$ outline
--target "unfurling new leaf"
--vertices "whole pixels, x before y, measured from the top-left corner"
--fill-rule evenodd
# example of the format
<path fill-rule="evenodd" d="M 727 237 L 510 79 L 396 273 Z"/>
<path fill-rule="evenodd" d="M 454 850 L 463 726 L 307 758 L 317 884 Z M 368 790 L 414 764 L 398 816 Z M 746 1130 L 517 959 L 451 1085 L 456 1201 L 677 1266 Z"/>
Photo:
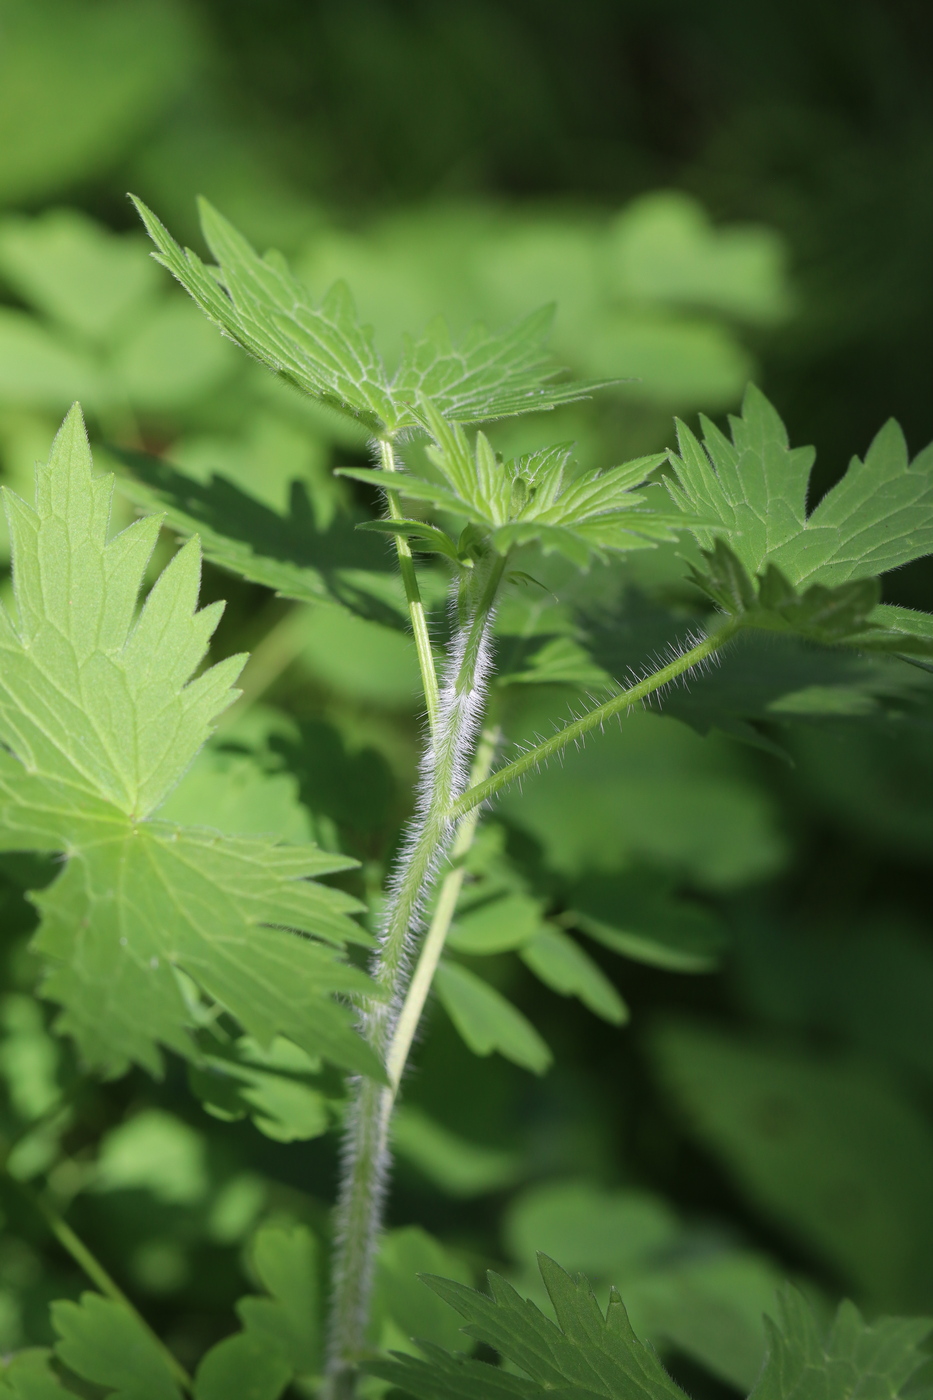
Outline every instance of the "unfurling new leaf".
<path fill-rule="evenodd" d="M 60 1026 L 76 1039 L 87 1062 L 113 1073 L 133 1062 L 159 1073 L 163 1046 L 195 1059 L 192 1000 L 202 996 L 231 1015 L 263 1046 L 282 1033 L 313 1055 L 323 1054 L 342 1066 L 379 1074 L 373 1057 L 351 1026 L 350 1013 L 330 996 L 368 991 L 368 979 L 340 959 L 340 947 L 367 938 L 348 916 L 359 907 L 350 896 L 307 880 L 354 863 L 311 846 L 289 847 L 161 822 L 153 815 L 207 738 L 212 722 L 230 702 L 242 657 L 222 661 L 194 677 L 219 617 L 221 604 L 197 612 L 200 567 L 197 540 L 186 545 L 164 571 L 136 617 L 137 596 L 160 524 L 149 516 L 107 542 L 112 478 L 94 475 L 80 409 L 73 408 L 56 439 L 48 466 L 38 468 L 35 507 L 4 490 L 12 543 L 15 615 L 0 614 L 0 849 L 60 853 L 64 869 L 51 886 L 33 898 L 42 916 L 33 947 L 45 960 L 44 994 L 61 1005 Z"/>

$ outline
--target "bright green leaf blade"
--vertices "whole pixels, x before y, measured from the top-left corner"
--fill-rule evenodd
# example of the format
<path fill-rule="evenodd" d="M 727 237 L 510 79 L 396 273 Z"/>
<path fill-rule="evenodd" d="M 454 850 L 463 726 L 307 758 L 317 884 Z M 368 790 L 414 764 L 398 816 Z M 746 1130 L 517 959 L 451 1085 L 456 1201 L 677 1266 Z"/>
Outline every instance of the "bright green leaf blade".
<path fill-rule="evenodd" d="M 550 1051 L 530 1022 L 495 989 L 464 967 L 450 963 L 442 963 L 435 978 L 439 997 L 460 1035 L 471 1050 L 478 1055 L 485 1056 L 497 1051 L 515 1063 L 537 1074 L 543 1074 L 553 1060 Z"/>
<path fill-rule="evenodd" d="M 291 847 L 147 820 L 193 759 L 228 701 L 240 658 L 221 663 L 188 680 L 201 660 L 220 611 L 216 605 L 197 613 L 199 562 L 196 541 L 184 547 L 163 572 L 136 618 L 137 594 L 159 525 L 156 518 L 145 519 L 106 543 L 112 478 L 95 477 L 78 408 L 65 421 L 47 466 L 38 468 L 36 508 L 9 494 L 16 617 L 0 612 L 0 756 L 0 849 L 61 853 L 67 857 L 58 878 L 33 900 L 42 915 L 34 946 L 47 960 L 43 992 L 61 1005 L 60 1026 L 75 1036 L 87 1061 L 114 1073 L 133 1061 L 159 1073 L 161 1044 L 190 1057 L 192 1014 L 177 973 L 184 971 L 205 996 L 225 1008 L 264 1046 L 283 1033 L 313 1055 L 323 1053 L 342 1065 L 381 1075 L 377 1062 L 331 994 L 365 993 L 369 981 L 324 945 L 369 940 L 348 916 L 360 906 L 345 894 L 307 879 L 353 864 L 308 845 Z"/>
<path fill-rule="evenodd" d="M 371 1053 L 352 1029 L 352 1013 L 329 998 L 331 993 L 366 993 L 369 981 L 325 946 L 285 930 L 299 930 L 336 944 L 367 938 L 346 914 L 358 907 L 348 896 L 305 879 L 333 867 L 334 859 L 312 847 L 278 847 L 260 838 L 229 838 L 160 823 L 133 824 L 116 819 L 103 805 L 96 815 L 84 803 L 80 822 L 66 809 L 50 810 L 60 791 L 47 784 L 38 791 L 8 759 L 0 784 L 4 848 L 36 849 L 41 838 L 34 813 L 55 819 L 46 829 L 44 849 L 70 846 L 70 860 L 55 883 L 34 898 L 42 919 L 33 946 L 48 961 L 43 993 L 61 1005 L 60 1027 L 74 1036 L 89 1063 L 114 1070 L 131 1060 L 157 1073 L 160 1069 L 159 1043 L 191 1058 L 195 1051 L 187 1030 L 190 1018 L 175 970 L 184 971 L 263 1045 L 283 1033 L 307 1050 L 366 1073 L 379 1073 Z"/>
<path fill-rule="evenodd" d="M 348 293 L 337 286 L 317 308 L 303 284 L 290 275 L 279 259 L 260 259 L 244 238 L 205 201 L 201 201 L 202 229 L 219 267 L 218 276 L 191 251 L 181 249 L 158 219 L 139 200 L 133 201 L 159 252 L 159 260 L 180 282 L 210 319 L 247 351 L 309 395 L 378 429 L 392 419 L 392 406 L 384 371 L 368 331 L 360 325 Z"/>
<path fill-rule="evenodd" d="M 598 966 L 574 940 L 553 925 L 544 923 L 521 949 L 520 956 L 537 977 L 561 995 L 578 997 L 593 1013 L 612 1024 L 621 1025 L 629 1019 L 628 1008 L 616 989 Z"/>
<path fill-rule="evenodd" d="M 198 536 L 205 558 L 222 569 L 275 590 L 281 596 L 301 602 L 327 603 L 345 608 L 397 630 L 407 625 L 407 610 L 402 589 L 395 576 L 389 551 L 338 518 L 327 532 L 318 531 L 308 497 L 300 488 L 294 492 L 287 515 L 277 512 L 224 479 L 215 477 L 206 487 L 161 460 L 136 453 L 120 453 L 131 474 L 117 477 L 118 490 L 144 512 L 160 514 L 167 525 L 184 537 Z"/>
<path fill-rule="evenodd" d="M 752 578 L 769 563 L 779 569 L 794 588 L 817 585 L 830 589 L 871 577 L 933 552 L 933 445 L 911 462 L 899 426 L 891 422 L 878 433 L 863 461 L 854 457 L 845 475 L 807 517 L 806 492 L 814 457 L 812 448 L 790 449 L 785 428 L 775 410 L 754 386 L 748 386 L 741 418 L 731 418 L 732 441 L 705 419 L 703 444 L 681 424 L 678 456 L 673 457 L 678 482 L 669 486 L 676 503 L 716 524 L 691 528 L 704 550 L 711 550 L 717 538 L 725 541 Z"/>
<path fill-rule="evenodd" d="M 443 322 L 435 322 L 420 340 L 408 340 L 402 360 L 392 382 L 393 394 L 399 404 L 415 404 L 427 397 L 448 422 L 468 424 L 553 408 L 591 396 L 593 392 L 615 381 L 608 380 L 585 384 L 551 384 L 557 370 L 544 347 L 553 317 L 553 308 L 545 307 L 504 331 L 490 334 L 484 326 L 475 326 L 459 346 L 453 346 Z M 422 412 L 416 408 L 414 421 L 422 421 Z"/>
<path fill-rule="evenodd" d="M 243 662 L 231 657 L 191 681 L 221 613 L 217 606 L 196 612 L 201 560 L 194 542 L 176 556 L 152 590 L 137 620 L 133 618 L 137 595 L 158 531 L 158 519 L 142 520 L 105 544 L 113 478 L 92 476 L 91 459 L 80 411 L 75 407 L 65 420 L 47 466 L 38 468 L 36 507 L 7 491 L 4 496 L 13 549 L 16 622 L 0 612 L 0 736 L 34 772 L 49 773 L 88 794 L 106 798 L 125 814 L 145 818 L 177 781 L 207 737 L 213 720 L 236 696 L 230 687 Z"/>
<path fill-rule="evenodd" d="M 195 1400 L 277 1400 L 293 1376 L 291 1367 L 277 1347 L 258 1334 L 242 1332 L 222 1340 L 209 1350 L 200 1362 L 195 1376 L 194 1393 Z"/>
<path fill-rule="evenodd" d="M 472 422 L 555 407 L 582 398 L 600 385 L 551 385 L 554 370 L 542 346 L 551 315 L 545 310 L 496 335 L 477 327 L 455 348 L 442 325 L 436 324 L 418 341 L 409 340 L 397 373 L 389 378 L 374 345 L 370 328 L 361 325 L 347 287 L 337 283 L 318 306 L 276 253 L 260 258 L 242 236 L 205 201 L 201 201 L 202 230 L 218 266 L 208 269 L 192 251 L 181 249 L 158 219 L 138 200 L 134 202 L 159 252 L 159 260 L 173 273 L 209 318 L 247 351 L 314 398 L 362 421 L 373 430 L 393 433 L 422 424 L 416 400 L 427 394 L 450 421 Z"/>
<path fill-rule="evenodd" d="M 857 1396 L 876 1396 L 894 1400 L 903 1395 L 912 1377 L 930 1361 L 921 1345 L 933 1329 L 933 1320 L 924 1318 L 883 1317 L 868 1326 L 850 1301 L 842 1302 L 828 1331 L 824 1336 L 808 1303 L 797 1291 L 787 1287 L 780 1298 L 780 1316 L 777 1324 L 767 1318 L 770 1346 L 763 1373 L 752 1391 L 751 1400 L 853 1400 Z"/>
<path fill-rule="evenodd" d="M 129 1309 L 93 1293 L 85 1293 L 78 1304 L 69 1301 L 53 1303 L 51 1310 L 52 1321 L 59 1338 L 55 1348 L 57 1355 L 77 1376 L 113 1391 L 115 1400 L 180 1400 L 180 1394 L 163 1353 L 152 1336 Z"/>

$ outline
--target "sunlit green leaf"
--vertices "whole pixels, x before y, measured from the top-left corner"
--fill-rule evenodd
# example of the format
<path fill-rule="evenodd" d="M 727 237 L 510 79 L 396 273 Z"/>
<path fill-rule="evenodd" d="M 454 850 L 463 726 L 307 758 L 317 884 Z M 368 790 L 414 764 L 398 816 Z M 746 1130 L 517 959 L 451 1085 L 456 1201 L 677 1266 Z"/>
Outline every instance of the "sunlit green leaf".
<path fill-rule="evenodd" d="M 341 1063 L 375 1070 L 373 1057 L 351 1027 L 350 1013 L 327 993 L 363 991 L 368 981 L 325 946 L 366 937 L 347 916 L 359 906 L 346 895 L 305 879 L 352 864 L 309 845 L 288 847 L 155 821 L 151 815 L 197 754 L 216 716 L 229 704 L 241 657 L 222 662 L 191 679 L 219 617 L 218 605 L 196 612 L 200 559 L 194 542 L 175 555 L 135 618 L 137 594 L 160 522 L 151 516 L 106 543 L 112 479 L 94 476 L 80 412 L 74 409 L 57 437 L 49 465 L 38 470 L 36 507 L 5 493 L 13 547 L 15 614 L 0 613 L 0 734 L 8 747 L 0 756 L 0 848 L 64 853 L 63 872 L 34 900 L 42 916 L 34 946 L 45 960 L 44 994 L 61 1005 L 60 1027 L 75 1037 L 88 1062 L 114 1071 L 133 1061 L 160 1072 L 160 1044 L 191 1056 L 191 1014 L 178 973 L 183 970 L 206 996 L 227 1009 L 263 1044 L 283 1032 L 313 1054 L 323 1051 Z"/>

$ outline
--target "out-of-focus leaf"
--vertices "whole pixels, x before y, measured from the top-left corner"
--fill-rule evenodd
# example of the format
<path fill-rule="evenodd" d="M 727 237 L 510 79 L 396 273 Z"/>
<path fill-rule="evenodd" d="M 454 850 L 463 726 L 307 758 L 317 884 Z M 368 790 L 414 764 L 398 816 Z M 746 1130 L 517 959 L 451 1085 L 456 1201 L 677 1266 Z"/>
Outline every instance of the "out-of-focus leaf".
<path fill-rule="evenodd" d="M 106 343 L 125 327 L 129 319 L 158 292 L 159 278 L 141 238 L 114 235 L 76 209 L 51 210 L 33 219 L 10 217 L 0 222 L 0 273 L 23 299 L 80 339 Z"/>
<path fill-rule="evenodd" d="M 99 172 L 119 156 L 177 91 L 191 70 L 197 50 L 189 13 L 181 6 L 164 0 L 109 0 L 89 6 L 75 5 L 68 0 L 29 0 L 29 4 L 7 4 L 4 8 L 4 41 L 0 66 L 0 204 L 33 201 Z"/>
<path fill-rule="evenodd" d="M 141 316 L 119 348 L 116 364 L 123 387 L 133 405 L 145 412 L 179 411 L 189 407 L 206 397 L 229 375 L 235 361 L 231 347 L 216 335 L 191 305 L 177 295 L 159 302 L 145 317 Z"/>
<path fill-rule="evenodd" d="M 455 1348 L 462 1340 L 458 1320 L 451 1310 L 423 1285 L 422 1276 L 438 1269 L 464 1285 L 471 1280 L 471 1273 L 458 1256 L 447 1249 L 420 1227 L 410 1226 L 387 1232 L 382 1241 L 377 1262 L 373 1302 L 369 1334 L 370 1340 L 384 1350 L 392 1349 L 419 1354 L 421 1342 Z"/>
<path fill-rule="evenodd" d="M 453 1197 L 468 1198 L 499 1190 L 512 1184 L 521 1171 L 521 1161 L 517 1154 L 468 1141 L 444 1127 L 414 1105 L 402 1104 L 394 1113 L 392 1131 L 394 1148 L 400 1157 L 414 1166 L 445 1193 Z"/>
<path fill-rule="evenodd" d="M 162 1109 L 144 1109 L 107 1133 L 102 1140 L 91 1189 L 105 1194 L 117 1191 L 144 1190 L 165 1204 L 192 1205 L 204 1199 L 209 1187 L 205 1137 L 174 1115 Z"/>
<path fill-rule="evenodd" d="M 674 190 L 654 193 L 632 201 L 615 220 L 609 237 L 614 289 L 622 297 L 633 301 L 710 308 L 755 323 L 770 324 L 785 317 L 789 309 L 782 242 L 772 230 L 761 226 L 713 227 L 702 206 L 687 194 Z"/>
<path fill-rule="evenodd" d="M 882 1317 L 869 1327 L 851 1302 L 842 1302 L 827 1333 L 823 1336 L 810 1307 L 800 1293 L 786 1288 L 780 1301 L 780 1314 L 777 1325 L 768 1318 L 769 1354 L 763 1373 L 752 1392 L 754 1400 L 851 1400 L 856 1395 L 879 1394 L 895 1400 L 909 1390 L 909 1382 L 930 1359 L 921 1346 L 933 1329 L 931 1318 Z"/>
<path fill-rule="evenodd" d="M 639 962 L 677 972 L 696 973 L 709 971 L 716 966 L 726 941 L 726 931 L 715 915 L 695 902 L 677 897 L 664 877 L 656 872 L 634 872 L 617 875 L 590 875 L 570 888 L 568 895 L 573 925 L 611 950 Z"/>
<path fill-rule="evenodd" d="M 303 1225 L 270 1225 L 259 1228 L 249 1249 L 252 1265 L 269 1296 L 247 1296 L 238 1302 L 236 1308 L 246 1333 L 264 1342 L 268 1349 L 277 1349 L 295 1374 L 305 1376 L 317 1375 L 321 1364 L 319 1273 L 318 1243 L 311 1232 Z"/>
<path fill-rule="evenodd" d="M 585 1182 L 552 1182 L 529 1187 L 510 1203 L 504 1221 L 504 1240 L 511 1258 L 530 1270 L 538 1252 L 559 1254 L 566 1259 L 568 1270 L 585 1272 L 594 1281 L 610 1283 L 622 1289 L 677 1245 L 682 1229 L 672 1208 L 654 1194 L 637 1191 L 607 1191 Z"/>
<path fill-rule="evenodd" d="M 729 888 L 773 873 L 783 862 L 786 851 L 764 792 L 743 774 L 738 752 L 731 754 L 727 745 L 700 739 L 672 719 L 634 712 L 588 743 L 582 751 L 568 750 L 563 762 L 524 779 L 522 794 L 507 790 L 498 805 L 507 820 L 539 840 L 551 867 L 570 878 L 592 873 L 613 873 L 646 864 L 681 874 L 710 889 Z M 533 717 L 526 728 L 534 734 Z"/>
<path fill-rule="evenodd" d="M 801 1243 L 838 1270 L 879 1306 L 909 1307 L 925 1296 L 927 1262 L 933 1249 L 933 1136 L 920 1113 L 895 1085 L 870 1068 L 790 1050 L 772 1049 L 720 1031 L 674 1022 L 658 1030 L 652 1041 L 652 1052 L 663 1084 L 685 1113 L 688 1126 L 725 1164 L 743 1192 Z"/>
<path fill-rule="evenodd" d="M 199 1061 L 189 1067 L 189 1086 L 211 1115 L 225 1121 L 235 1121 L 248 1116 L 264 1135 L 280 1142 L 308 1140 L 322 1135 L 330 1125 L 329 1103 L 320 1081 L 321 1064 L 292 1042 L 279 1035 L 266 1049 L 249 1037 L 241 1037 L 233 1043 L 218 1043 L 206 1035 L 202 1039 L 202 1054 Z"/>
<path fill-rule="evenodd" d="M 3 306 L 0 310 L 0 400 L 25 407 L 60 411 L 78 396 L 86 403 L 96 406 L 108 397 L 103 379 L 92 357 L 71 346 L 31 316 Z"/>
<path fill-rule="evenodd" d="M 475 1054 L 485 1056 L 497 1051 L 515 1063 L 537 1074 L 543 1074 L 552 1061 L 551 1053 L 543 1040 L 528 1020 L 494 988 L 466 968 L 445 961 L 439 966 L 436 978 L 437 993 L 444 1007 L 464 1041 Z"/>
<path fill-rule="evenodd" d="M 543 903 L 519 892 L 485 902 L 458 915 L 451 928 L 446 943 L 456 951 L 471 955 L 489 955 L 521 948 L 533 938 L 542 922 Z"/>
<path fill-rule="evenodd" d="M 194 1380 L 194 1400 L 277 1400 L 292 1377 L 292 1368 L 279 1349 L 262 1334 L 244 1331 L 225 1338 L 211 1348 L 200 1362 Z"/>
<path fill-rule="evenodd" d="M 628 1008 L 616 989 L 598 966 L 573 939 L 552 924 L 545 923 L 538 928 L 530 940 L 521 947 L 520 956 L 537 977 L 561 995 L 578 997 L 594 1014 L 615 1025 L 624 1024 L 629 1018 Z"/>
<path fill-rule="evenodd" d="M 84 1293 L 79 1303 L 64 1301 L 54 1303 L 51 1310 L 52 1322 L 59 1337 L 54 1352 L 68 1368 L 83 1379 L 103 1387 L 118 1400 L 180 1400 L 180 1393 L 164 1356 L 153 1337 L 130 1310 L 94 1293 Z"/>

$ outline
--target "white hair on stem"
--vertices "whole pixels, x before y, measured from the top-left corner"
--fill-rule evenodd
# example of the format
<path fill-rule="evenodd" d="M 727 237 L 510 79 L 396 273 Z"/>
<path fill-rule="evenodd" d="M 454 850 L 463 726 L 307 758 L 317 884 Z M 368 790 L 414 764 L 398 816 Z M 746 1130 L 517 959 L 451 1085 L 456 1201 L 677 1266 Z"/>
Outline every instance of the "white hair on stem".
<path fill-rule="evenodd" d="M 415 815 L 409 825 L 389 887 L 371 974 L 383 997 L 365 1006 L 360 1028 L 380 1058 L 384 1060 L 409 981 L 418 932 L 423 928 L 425 909 L 457 829 L 449 809 L 468 787 L 470 760 L 481 727 L 492 659 L 490 643 L 494 594 L 504 567 L 504 560 L 492 569 L 472 618 L 454 632 L 439 691 L 438 713 L 433 741 L 428 744 L 420 767 Z M 391 1163 L 388 1128 L 394 1093 L 370 1079 L 356 1079 L 343 1145 L 341 1187 L 336 1214 L 336 1253 L 328 1371 L 335 1378 L 349 1367 L 363 1340 L 369 1296 Z"/>

